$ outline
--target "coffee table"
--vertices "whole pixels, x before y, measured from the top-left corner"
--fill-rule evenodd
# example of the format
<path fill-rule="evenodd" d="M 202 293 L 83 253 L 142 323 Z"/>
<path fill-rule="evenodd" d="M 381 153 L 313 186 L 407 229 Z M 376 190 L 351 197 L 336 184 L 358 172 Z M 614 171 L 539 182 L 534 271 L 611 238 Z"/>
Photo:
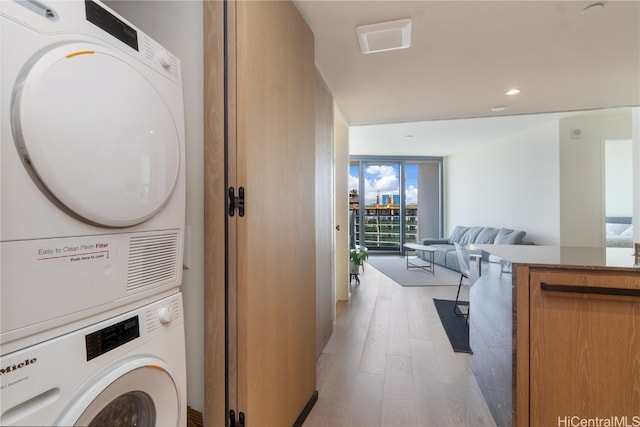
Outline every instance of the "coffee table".
<path fill-rule="evenodd" d="M 414 268 L 418 268 L 431 273 L 435 276 L 434 267 L 434 254 L 436 250 L 428 245 L 424 245 L 413 243 L 404 243 L 405 252 L 407 269 Z M 428 254 L 428 260 L 422 260 L 427 264 L 417 264 L 410 261 L 410 256 L 409 252 L 412 251 L 414 252 L 419 250 L 424 251 Z"/>

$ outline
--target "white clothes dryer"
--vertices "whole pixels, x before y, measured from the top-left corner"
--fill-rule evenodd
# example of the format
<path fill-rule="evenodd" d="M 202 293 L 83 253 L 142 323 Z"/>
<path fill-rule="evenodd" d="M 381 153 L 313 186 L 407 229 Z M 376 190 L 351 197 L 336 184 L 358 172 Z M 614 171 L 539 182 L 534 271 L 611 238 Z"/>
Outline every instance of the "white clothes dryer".
<path fill-rule="evenodd" d="M 121 314 L 112 318 L 1 357 L 0 396 L 0 426 L 125 426 L 151 427 L 162 426 L 173 427 L 186 425 L 186 371 L 182 295 L 178 293 L 164 299 Z"/>
<path fill-rule="evenodd" d="M 12 341 L 145 298 L 172 294 L 181 283 L 185 210 L 184 111 L 180 60 L 99 1 L 2 0 L 0 4 L 1 106 L 1 202 L 1 342 L 3 354 L 15 350 Z"/>

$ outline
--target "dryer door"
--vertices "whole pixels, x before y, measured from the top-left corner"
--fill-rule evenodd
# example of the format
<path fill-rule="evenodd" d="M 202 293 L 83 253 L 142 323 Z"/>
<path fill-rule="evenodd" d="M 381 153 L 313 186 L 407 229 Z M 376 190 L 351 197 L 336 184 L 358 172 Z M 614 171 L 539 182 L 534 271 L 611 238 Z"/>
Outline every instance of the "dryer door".
<path fill-rule="evenodd" d="M 77 399 L 70 410 L 58 421 L 56 425 L 90 426 L 153 427 L 157 425 L 178 426 L 180 418 L 180 409 L 182 405 L 176 383 L 161 361 L 153 359 L 137 359 L 121 366 L 92 384 L 90 388 Z"/>
<path fill-rule="evenodd" d="M 170 196 L 177 179 L 180 160 L 180 134 L 168 104 L 152 81 L 151 72 L 139 64 L 137 69 L 132 59 L 116 50 L 93 43 L 68 43 L 51 48 L 38 56 L 23 68 L 15 87 L 12 120 L 14 139 L 25 166 L 38 186 L 52 201 L 75 217 L 92 224 L 113 227 L 131 226 L 147 220 L 160 210 Z"/>

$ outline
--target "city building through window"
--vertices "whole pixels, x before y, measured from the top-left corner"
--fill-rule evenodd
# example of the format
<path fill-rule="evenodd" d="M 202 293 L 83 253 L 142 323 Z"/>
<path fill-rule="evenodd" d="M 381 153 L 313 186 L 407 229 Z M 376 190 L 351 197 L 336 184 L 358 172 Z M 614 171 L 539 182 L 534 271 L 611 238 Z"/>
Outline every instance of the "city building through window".
<path fill-rule="evenodd" d="M 415 243 L 420 238 L 441 236 L 442 226 L 442 159 L 403 159 L 357 158 L 352 157 L 350 162 L 349 179 L 349 209 L 353 212 L 355 244 L 366 246 L 370 251 L 391 252 L 402 252 L 403 243 Z"/>

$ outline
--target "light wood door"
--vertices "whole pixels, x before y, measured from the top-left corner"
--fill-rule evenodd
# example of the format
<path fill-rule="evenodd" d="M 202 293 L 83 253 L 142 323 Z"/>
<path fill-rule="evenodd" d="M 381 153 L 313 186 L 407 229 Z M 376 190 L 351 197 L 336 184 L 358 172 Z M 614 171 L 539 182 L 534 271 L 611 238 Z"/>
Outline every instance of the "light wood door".
<path fill-rule="evenodd" d="M 205 404 L 203 410 L 204 426 L 227 426 L 227 395 L 226 379 L 228 370 L 225 343 L 233 338 L 227 336 L 226 326 L 227 320 L 227 298 L 226 243 L 234 237 L 228 235 L 225 194 L 228 185 L 226 176 L 225 163 L 227 148 L 225 142 L 227 131 L 225 123 L 225 24 L 224 2 L 218 1 L 204 1 L 203 6 L 204 20 L 203 24 L 204 72 L 204 228 L 204 340 L 205 344 L 204 369 Z"/>
<path fill-rule="evenodd" d="M 333 139 L 333 98 L 320 73 L 316 69 L 316 89 L 315 110 L 316 144 L 316 197 L 315 201 L 316 211 L 316 317 L 316 357 L 320 356 L 321 352 L 331 336 L 335 319 L 335 296 L 333 258 L 334 250 L 334 187 L 333 166 L 334 162 Z"/>
<path fill-rule="evenodd" d="M 247 426 L 292 426 L 315 392 L 316 260 L 315 223 L 315 81 L 313 33 L 290 1 L 242 1 L 230 5 L 228 19 L 236 29 L 229 39 L 229 70 L 235 70 L 235 87 L 229 87 L 230 119 L 230 127 L 235 127 L 235 141 L 229 140 L 229 146 L 235 145 L 235 165 L 229 165 L 229 171 L 234 170 L 236 186 L 245 188 L 245 215 L 228 222 L 235 230 L 235 248 L 228 253 L 230 270 L 236 269 L 236 283 L 228 283 L 231 294 L 235 285 L 236 300 L 229 319 L 230 336 L 237 334 L 230 343 L 231 367 L 230 371 L 231 407 L 245 414 Z"/>
<path fill-rule="evenodd" d="M 570 270 L 566 272 L 531 271 L 530 333 L 530 426 L 555 425 L 578 425 L 573 417 L 584 419 L 626 417 L 629 426 L 640 406 L 640 275 L 631 273 L 601 273 Z"/>
<path fill-rule="evenodd" d="M 335 274 L 334 279 L 336 301 L 349 301 L 350 295 L 349 262 L 349 209 L 348 205 L 349 171 L 349 129 L 346 121 L 337 106 L 334 110 L 334 169 L 335 183 L 334 212 L 336 225 L 341 227 L 336 232 L 334 256 Z"/>

